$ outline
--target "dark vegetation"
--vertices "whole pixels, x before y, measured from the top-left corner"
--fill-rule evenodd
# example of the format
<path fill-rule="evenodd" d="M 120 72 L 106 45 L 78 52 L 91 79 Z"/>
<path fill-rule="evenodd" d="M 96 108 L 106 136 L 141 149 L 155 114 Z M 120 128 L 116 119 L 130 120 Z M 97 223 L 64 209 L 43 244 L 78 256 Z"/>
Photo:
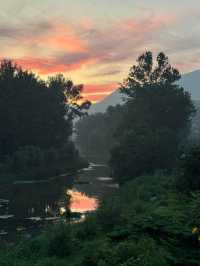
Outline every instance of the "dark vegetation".
<path fill-rule="evenodd" d="M 82 150 L 88 153 L 92 151 L 101 155 L 103 149 L 106 154 L 108 159 L 110 153 L 110 162 L 114 176 L 119 183 L 123 183 L 133 178 L 146 173 L 152 173 L 157 170 L 171 171 L 175 167 L 177 157 L 181 151 L 182 147 L 188 138 L 192 116 L 195 112 L 194 104 L 191 100 L 189 93 L 184 91 L 185 90 L 176 83 L 180 78 L 179 72 L 170 65 L 167 57 L 162 53 L 159 54 L 154 63 L 151 51 L 139 56 L 136 64 L 131 68 L 128 77 L 121 86 L 121 92 L 125 97 L 125 105 L 109 108 L 105 114 L 96 114 L 82 119 L 77 126 L 77 141 Z M 88 136 L 88 141 L 84 141 Z"/>
<path fill-rule="evenodd" d="M 191 119 L 195 109 L 189 94 L 175 83 L 180 77 L 180 73 L 169 65 L 168 58 L 162 53 L 158 54 L 154 68 L 152 54 L 148 52 L 138 58 L 138 64 L 131 68 L 128 78 L 121 86 L 121 91 L 127 96 L 124 105 L 113 108 L 109 108 L 106 114 L 99 114 L 84 118 L 77 125 L 78 140 L 83 152 L 89 153 L 94 147 L 99 153 L 104 152 L 102 146 L 107 147 L 106 156 L 109 148 L 111 152 L 110 161 L 114 177 L 121 185 L 119 190 L 101 203 L 97 212 L 88 216 L 84 222 L 75 224 L 62 224 L 49 228 L 36 238 L 29 240 L 22 239 L 15 247 L 5 246 L 0 249 L 0 261 L 2 266 L 24 265 L 47 266 L 142 266 L 200 266 L 200 215 L 199 211 L 200 203 L 200 147 L 197 141 L 194 145 L 189 139 Z M 81 134 L 88 142 L 82 145 Z M 108 135 L 109 141 L 104 144 Z M 94 141 L 95 145 L 89 142 Z"/>
<path fill-rule="evenodd" d="M 94 157 L 98 160 L 108 162 L 110 155 L 110 151 L 113 146 L 115 142 L 114 135 L 117 134 L 116 129 L 122 117 L 122 112 L 123 108 L 119 105 L 115 107 L 110 106 L 105 114 L 99 113 L 92 115 L 87 116 L 83 116 L 76 124 L 76 143 L 81 153 L 85 156 L 89 158 L 93 158 Z"/>
<path fill-rule="evenodd" d="M 0 258 L 1 266 L 20 266 L 25 265 L 36 266 L 62 266 L 66 265 L 73 266 L 147 266 L 198 266 L 200 257 L 199 250 L 199 214 L 200 194 L 196 192 L 191 195 L 178 194 L 174 182 L 174 176 L 168 176 L 160 174 L 138 177 L 134 181 L 130 181 L 119 190 L 116 195 L 112 195 L 103 202 L 97 213 L 89 217 L 85 222 L 78 224 L 65 225 L 61 224 L 47 229 L 42 235 L 30 240 L 23 240 L 13 248 L 8 246 L 1 249 L 0 254 Z"/>
<path fill-rule="evenodd" d="M 75 86 L 72 81 L 66 79 L 61 75 L 51 77 L 46 81 L 41 80 L 32 73 L 25 71 L 10 61 L 2 61 L 0 68 L 0 122 L 1 126 L 0 135 L 0 170 L 1 180 L 7 180 L 10 178 L 43 178 L 56 175 L 78 166 L 79 162 L 78 153 L 70 139 L 72 132 L 72 121 L 75 116 L 80 116 L 89 106 L 89 102 L 85 102 L 81 105 L 76 104 L 81 98 L 80 94 L 83 88 L 82 85 Z"/>

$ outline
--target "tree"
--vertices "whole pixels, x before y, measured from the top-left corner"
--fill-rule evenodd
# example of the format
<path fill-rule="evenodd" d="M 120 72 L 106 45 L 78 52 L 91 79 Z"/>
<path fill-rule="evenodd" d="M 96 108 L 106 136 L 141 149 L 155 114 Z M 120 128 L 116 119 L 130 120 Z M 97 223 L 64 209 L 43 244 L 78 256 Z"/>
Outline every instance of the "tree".
<path fill-rule="evenodd" d="M 64 79 L 64 76 L 60 75 L 51 78 L 46 82 L 41 80 L 32 73 L 25 71 L 10 61 L 2 61 L 0 68 L 0 117 L 1 127 L 0 138 L 1 156 L 11 154 L 18 149 L 18 147 L 30 145 L 35 145 L 41 148 L 46 148 L 60 146 L 68 139 L 72 131 L 72 119 L 77 115 L 81 115 L 83 110 L 89 107 L 89 102 L 85 102 L 80 105 L 77 104 L 77 100 L 81 99 L 80 93 L 84 87 L 81 85 L 75 86 L 72 81 Z"/>
<path fill-rule="evenodd" d="M 171 169 L 175 161 L 179 145 L 184 139 L 190 124 L 191 116 L 195 110 L 189 94 L 181 87 L 176 83 L 180 78 L 180 72 L 171 66 L 168 59 L 163 52 L 158 54 L 155 65 L 153 61 L 153 56 L 151 52 L 147 52 L 137 58 L 137 65 L 131 67 L 128 77 L 121 86 L 121 93 L 126 95 L 126 102 L 124 108 L 124 118 L 117 133 L 118 145 L 112 150 L 111 163 L 115 174 L 119 179 L 123 176 L 129 179 L 146 172 L 153 171 L 157 169 Z"/>
<path fill-rule="evenodd" d="M 111 105 L 104 114 L 100 113 L 95 114 L 87 116 L 85 116 L 76 123 L 76 142 L 79 149 L 83 155 L 106 161 L 109 159 L 110 154 L 110 150 L 114 145 L 115 140 L 114 135 L 115 131 L 119 124 L 122 115 L 122 111 L 123 107 L 119 105 L 111 108 Z"/>
<path fill-rule="evenodd" d="M 70 142 L 70 137 L 72 133 L 72 122 L 75 117 L 83 115 L 90 105 L 89 101 L 83 101 L 81 94 L 84 85 L 74 85 L 72 81 L 67 79 L 61 74 L 50 78 L 46 81 L 41 80 L 32 73 L 22 69 L 11 61 L 3 60 L 0 66 L 0 121 L 1 125 L 0 136 L 0 162 L 4 162 L 18 151 L 23 149 L 28 152 L 31 149 L 25 147 L 39 148 L 42 152 L 51 149 L 59 150 L 65 147 L 72 146 L 66 144 Z M 69 154 L 73 154 L 70 147 Z M 83 103 L 77 103 L 81 101 Z"/>
<path fill-rule="evenodd" d="M 200 146 L 198 145 L 194 145 L 187 150 L 182 153 L 178 161 L 177 173 L 177 177 L 176 184 L 179 191 L 189 193 L 193 191 L 199 191 L 200 189 Z"/>

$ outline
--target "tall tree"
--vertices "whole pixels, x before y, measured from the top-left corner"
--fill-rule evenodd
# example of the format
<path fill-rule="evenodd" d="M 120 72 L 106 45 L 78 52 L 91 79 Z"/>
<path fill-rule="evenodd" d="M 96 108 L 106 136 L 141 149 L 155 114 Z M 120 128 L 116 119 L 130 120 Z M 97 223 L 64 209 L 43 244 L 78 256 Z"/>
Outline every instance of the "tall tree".
<path fill-rule="evenodd" d="M 195 110 L 189 94 L 181 87 L 177 83 L 181 76 L 178 70 L 171 66 L 168 59 L 164 53 L 159 53 L 154 64 L 152 52 L 147 52 L 138 57 L 137 64 L 131 67 L 128 77 L 121 86 L 121 92 L 126 95 L 126 102 L 124 110 L 124 118 L 117 135 L 118 145 L 113 149 L 112 154 L 111 163 L 115 174 L 120 180 L 120 176 L 127 176 L 127 178 L 132 178 L 145 172 L 152 171 L 156 169 L 171 169 L 175 160 L 179 145 L 186 131 L 189 127 L 191 116 Z"/>
<path fill-rule="evenodd" d="M 61 147 L 67 142 L 72 131 L 72 119 L 77 115 L 81 115 L 85 109 L 89 108 L 90 103 L 86 101 L 79 105 L 76 102 L 82 100 L 80 93 L 84 87 L 81 85 L 77 86 L 73 84 L 73 82 L 64 78 L 64 76 L 60 75 L 51 78 L 46 82 L 40 79 L 30 72 L 24 70 L 10 61 L 5 60 L 1 62 L 0 69 L 0 121 L 1 125 L 0 136 L 0 151 L 1 159 L 5 158 L 5 156 L 12 154 L 21 147 L 28 146 L 36 146 L 42 149 L 56 148 Z"/>

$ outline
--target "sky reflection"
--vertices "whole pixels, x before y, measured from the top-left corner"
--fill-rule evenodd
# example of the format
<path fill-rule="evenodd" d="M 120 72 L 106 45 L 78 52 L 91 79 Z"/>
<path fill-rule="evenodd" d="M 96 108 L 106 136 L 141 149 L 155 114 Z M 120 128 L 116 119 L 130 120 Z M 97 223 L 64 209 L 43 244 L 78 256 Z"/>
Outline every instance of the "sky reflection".
<path fill-rule="evenodd" d="M 87 195 L 83 193 L 76 190 L 68 190 L 67 193 L 71 198 L 70 208 L 71 212 L 80 212 L 82 213 L 90 211 L 94 211 L 96 210 L 98 206 L 98 202 L 96 198 L 87 196 Z"/>

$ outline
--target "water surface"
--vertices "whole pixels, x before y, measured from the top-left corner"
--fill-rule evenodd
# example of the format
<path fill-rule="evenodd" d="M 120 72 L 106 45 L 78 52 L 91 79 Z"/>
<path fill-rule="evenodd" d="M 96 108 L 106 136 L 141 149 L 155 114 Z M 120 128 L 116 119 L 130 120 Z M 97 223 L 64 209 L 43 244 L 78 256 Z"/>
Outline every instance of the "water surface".
<path fill-rule="evenodd" d="M 76 175 L 72 176 L 63 175 L 47 181 L 23 181 L 5 185 L 0 185 L 0 239 L 13 239 L 20 234 L 24 234 L 28 237 L 30 237 L 48 223 L 55 223 L 65 218 L 68 209 L 70 209 L 73 217 L 78 217 L 83 218 L 88 213 L 96 210 L 101 199 L 109 195 L 109 194 L 118 187 L 109 176 L 109 169 L 106 165 L 90 163 L 89 167 L 81 170 Z"/>

